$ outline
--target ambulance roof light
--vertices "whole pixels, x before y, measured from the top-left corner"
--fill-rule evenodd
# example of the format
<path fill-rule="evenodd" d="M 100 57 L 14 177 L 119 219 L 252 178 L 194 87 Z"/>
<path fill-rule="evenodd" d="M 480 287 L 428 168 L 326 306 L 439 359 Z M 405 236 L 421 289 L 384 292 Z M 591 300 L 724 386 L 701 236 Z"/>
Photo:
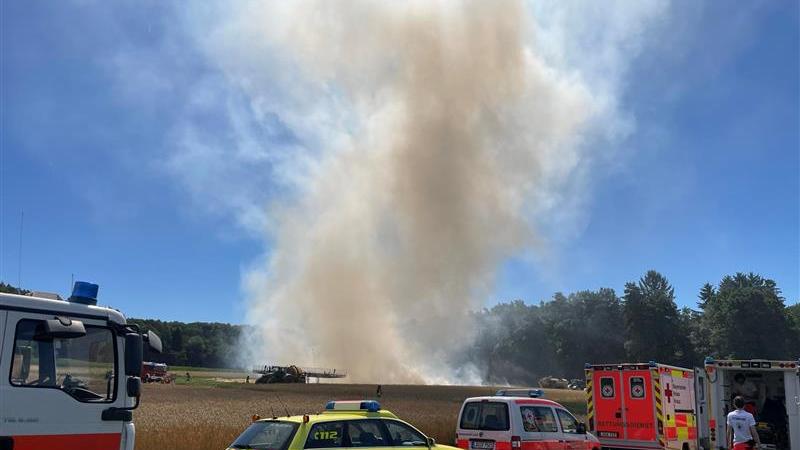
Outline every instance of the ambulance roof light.
<path fill-rule="evenodd" d="M 72 293 L 68 300 L 71 302 L 87 305 L 96 305 L 99 286 L 96 284 L 80 281 L 75 281 Z"/>
<path fill-rule="evenodd" d="M 540 398 L 544 397 L 544 392 L 542 389 L 535 388 L 531 389 L 503 389 L 496 391 L 495 396 L 525 397 L 534 398 Z"/>
<path fill-rule="evenodd" d="M 329 411 L 337 410 L 338 411 L 356 411 L 377 412 L 381 409 L 380 402 L 373 400 L 366 400 L 362 401 L 329 401 L 324 408 Z"/>
<path fill-rule="evenodd" d="M 706 357 L 704 360 L 704 364 L 707 365 L 713 365 L 715 361 L 713 357 Z"/>
<path fill-rule="evenodd" d="M 656 367 L 657 365 L 658 364 L 654 361 L 652 360 L 648 362 L 649 367 Z"/>

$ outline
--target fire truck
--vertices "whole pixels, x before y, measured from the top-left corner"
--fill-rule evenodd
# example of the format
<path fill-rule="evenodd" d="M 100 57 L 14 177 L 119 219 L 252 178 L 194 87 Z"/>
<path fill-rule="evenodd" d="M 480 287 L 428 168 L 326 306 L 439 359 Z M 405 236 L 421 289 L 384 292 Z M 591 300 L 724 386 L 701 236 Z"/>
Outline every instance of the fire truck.
<path fill-rule="evenodd" d="M 98 285 L 77 281 L 68 300 L 0 293 L 0 412 L 0 450 L 72 450 L 133 450 L 135 431 L 131 413 L 139 404 L 141 389 L 140 374 L 145 343 L 151 351 L 161 352 L 161 340 L 152 332 L 142 333 L 135 325 L 127 324 L 124 316 L 117 310 L 97 305 Z"/>
<path fill-rule="evenodd" d="M 688 369 L 650 362 L 595 365 L 589 364 L 585 365 L 588 429 L 599 439 L 603 449 L 664 449 L 697 450 L 697 420 L 694 385 L 695 371 Z"/>
<path fill-rule="evenodd" d="M 168 365 L 164 363 L 148 362 L 147 361 L 142 363 L 141 380 L 145 383 L 163 383 L 168 384 L 174 381 L 174 376 L 168 373 Z"/>
<path fill-rule="evenodd" d="M 800 361 L 781 361 L 756 359 L 748 360 L 716 360 L 712 358 L 705 358 L 704 367 L 695 369 L 697 382 L 696 388 L 699 418 L 699 443 L 705 449 L 726 449 L 726 416 L 733 409 L 732 400 L 735 396 L 742 396 L 746 401 L 745 409 L 752 413 L 756 420 L 756 428 L 764 448 L 771 450 L 800 450 Z"/>

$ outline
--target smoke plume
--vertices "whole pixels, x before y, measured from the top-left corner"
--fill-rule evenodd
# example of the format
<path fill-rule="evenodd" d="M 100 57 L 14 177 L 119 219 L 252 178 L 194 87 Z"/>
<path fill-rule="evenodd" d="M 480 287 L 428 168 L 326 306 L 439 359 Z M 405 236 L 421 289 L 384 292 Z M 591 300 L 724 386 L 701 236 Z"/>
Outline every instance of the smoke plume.
<path fill-rule="evenodd" d="M 258 327 L 249 360 L 335 367 L 349 371 L 351 381 L 392 382 L 423 382 L 465 380 L 469 373 L 451 366 L 451 355 L 471 342 L 469 311 L 480 307 L 492 290 L 499 266 L 508 258 L 532 251 L 543 240 L 536 232 L 537 217 L 561 203 L 573 203 L 566 179 L 581 176 L 587 157 L 584 148 L 598 117 L 615 116 L 614 78 L 606 85 L 588 83 L 580 69 L 565 70 L 566 63 L 577 55 L 545 51 L 542 46 L 559 39 L 558 29 L 544 27 L 522 1 L 466 1 L 350 2 L 302 1 L 248 6 L 233 13 L 206 38 L 205 47 L 248 96 L 251 113 L 262 118 L 265 111 L 282 110 L 281 123 L 292 133 L 280 155 L 270 154 L 284 185 L 291 185 L 289 200 L 271 203 L 266 234 L 270 250 L 262 265 L 253 268 L 246 279 L 249 318 Z M 630 36 L 620 32 L 608 46 L 615 51 L 591 58 L 588 63 L 616 64 L 618 44 Z M 625 129 L 624 119 L 606 120 L 608 128 Z M 564 16 L 543 12 L 563 22 Z M 274 72 L 279 63 L 286 73 Z"/>

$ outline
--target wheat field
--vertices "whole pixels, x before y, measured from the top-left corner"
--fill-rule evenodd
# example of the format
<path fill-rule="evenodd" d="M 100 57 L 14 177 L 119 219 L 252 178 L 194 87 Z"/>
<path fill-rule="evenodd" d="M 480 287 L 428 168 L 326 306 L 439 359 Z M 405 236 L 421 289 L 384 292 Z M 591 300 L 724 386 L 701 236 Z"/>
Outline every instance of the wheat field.
<path fill-rule="evenodd" d="M 259 385 L 229 382 L 201 383 L 189 385 L 169 385 L 151 384 L 145 385 L 141 404 L 134 414 L 137 450 L 223 450 L 250 424 L 253 413 L 267 418 L 273 415 L 316 413 L 321 411 L 327 401 L 337 399 L 375 399 L 376 385 L 330 384 L 307 384 Z M 385 385 L 380 400 L 382 407 L 395 413 L 441 443 L 453 445 L 457 415 L 463 400 L 468 397 L 492 394 L 496 387 L 395 385 Z M 551 390 L 546 393 L 547 397 L 560 402 L 578 416 L 585 415 L 583 391 Z"/>

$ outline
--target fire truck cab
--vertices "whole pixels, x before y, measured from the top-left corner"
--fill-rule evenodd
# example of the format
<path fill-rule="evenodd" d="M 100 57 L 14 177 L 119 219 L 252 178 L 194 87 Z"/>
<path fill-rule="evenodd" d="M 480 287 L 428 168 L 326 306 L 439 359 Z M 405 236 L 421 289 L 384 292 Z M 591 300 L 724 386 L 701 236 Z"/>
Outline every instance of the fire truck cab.
<path fill-rule="evenodd" d="M 96 305 L 98 285 L 76 281 L 71 298 L 66 300 L 20 295 L 0 294 L 0 450 L 36 450 L 46 448 L 52 450 L 80 449 L 87 450 L 133 450 L 135 431 L 131 411 L 138 406 L 141 388 L 140 375 L 144 342 L 155 352 L 161 352 L 161 340 L 153 333 L 142 334 L 135 325 L 126 324 L 125 317 L 117 310 Z"/>
<path fill-rule="evenodd" d="M 704 367 L 695 369 L 698 382 L 696 386 L 699 416 L 699 444 L 706 449 L 723 449 L 727 447 L 726 436 L 726 418 L 728 413 L 733 410 L 732 399 L 736 396 L 742 396 L 746 401 L 745 409 L 752 413 L 756 420 L 756 426 L 763 447 L 770 450 L 800 450 L 800 361 L 748 360 L 716 360 L 710 357 L 705 359 Z"/>
<path fill-rule="evenodd" d="M 694 394 L 694 370 L 650 362 L 637 363 L 586 365 L 585 370 L 587 386 L 587 415 L 590 431 L 598 437 L 604 449 L 662 449 L 697 450 L 697 433 Z"/>

